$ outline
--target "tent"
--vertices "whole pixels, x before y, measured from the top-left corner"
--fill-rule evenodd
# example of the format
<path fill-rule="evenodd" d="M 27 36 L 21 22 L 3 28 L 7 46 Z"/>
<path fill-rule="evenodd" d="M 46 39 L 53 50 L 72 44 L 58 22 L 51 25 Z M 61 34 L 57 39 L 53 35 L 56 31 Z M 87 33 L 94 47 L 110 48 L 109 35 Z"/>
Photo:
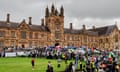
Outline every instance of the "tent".
<path fill-rule="evenodd" d="M 54 48 L 54 46 L 49 46 L 49 48 Z"/>

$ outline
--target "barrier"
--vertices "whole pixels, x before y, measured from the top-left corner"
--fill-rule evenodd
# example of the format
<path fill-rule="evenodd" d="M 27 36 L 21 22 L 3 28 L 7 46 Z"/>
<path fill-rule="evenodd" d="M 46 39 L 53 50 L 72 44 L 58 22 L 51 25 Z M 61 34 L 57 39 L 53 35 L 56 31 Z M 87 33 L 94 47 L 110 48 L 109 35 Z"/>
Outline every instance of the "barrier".
<path fill-rule="evenodd" d="M 5 53 L 5 57 L 15 57 L 16 56 L 16 52 L 8 52 L 10 53 Z"/>

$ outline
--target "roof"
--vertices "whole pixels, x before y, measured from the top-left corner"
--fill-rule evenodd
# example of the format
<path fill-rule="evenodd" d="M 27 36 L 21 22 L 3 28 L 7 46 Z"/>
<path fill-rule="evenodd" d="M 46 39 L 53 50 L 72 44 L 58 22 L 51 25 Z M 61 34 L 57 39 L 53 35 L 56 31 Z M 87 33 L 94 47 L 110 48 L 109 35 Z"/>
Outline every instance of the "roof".
<path fill-rule="evenodd" d="M 19 23 L 11 22 L 8 24 L 8 23 L 4 21 L 0 21 L 0 28 L 15 28 L 16 29 L 18 27 Z"/>
<path fill-rule="evenodd" d="M 94 36 L 98 36 L 98 32 L 91 31 L 87 31 L 87 34 L 90 35 Z"/>
<path fill-rule="evenodd" d="M 109 35 L 114 29 L 114 28 L 118 27 L 115 25 L 111 25 L 109 26 L 101 27 L 93 29 L 90 29 L 86 31 L 98 32 L 98 34 L 99 36 L 104 35 Z"/>
<path fill-rule="evenodd" d="M 90 29 L 86 30 L 86 32 L 88 35 L 99 36 L 104 35 L 108 35 L 115 29 L 113 28 L 117 28 L 117 26 L 115 25 L 111 25 L 109 26 L 101 27 L 93 29 Z M 15 29 L 20 28 L 18 27 L 22 24 L 20 23 L 10 22 L 9 24 L 5 21 L 0 21 L 0 28 L 10 28 Z M 41 31 L 45 31 L 50 32 L 49 28 L 45 26 L 37 25 L 32 24 L 32 25 L 27 24 L 27 26 L 31 29 L 29 30 Z M 64 28 L 64 33 L 69 34 L 82 34 L 83 32 L 82 31 L 84 30 L 80 29 L 74 29 Z"/>
<path fill-rule="evenodd" d="M 73 29 L 64 28 L 64 33 L 71 34 L 81 34 L 82 32 L 82 30 L 79 30 L 75 29 L 77 30 Z"/>
<path fill-rule="evenodd" d="M 86 34 L 94 36 L 109 35 L 114 29 L 115 28 L 117 28 L 117 26 L 115 25 L 111 25 L 109 26 L 101 27 L 93 29 L 90 29 L 86 30 Z M 82 34 L 82 28 L 81 30 L 69 29 L 65 28 L 64 31 L 64 33 L 69 34 Z"/>
<path fill-rule="evenodd" d="M 20 24 L 21 23 L 17 23 L 13 22 L 8 23 L 5 21 L 0 21 L 0 28 L 10 28 L 15 29 L 19 28 Z M 41 31 L 51 31 L 47 28 L 49 27 L 38 25 L 31 25 L 27 24 L 28 27 L 29 25 L 30 30 Z"/>

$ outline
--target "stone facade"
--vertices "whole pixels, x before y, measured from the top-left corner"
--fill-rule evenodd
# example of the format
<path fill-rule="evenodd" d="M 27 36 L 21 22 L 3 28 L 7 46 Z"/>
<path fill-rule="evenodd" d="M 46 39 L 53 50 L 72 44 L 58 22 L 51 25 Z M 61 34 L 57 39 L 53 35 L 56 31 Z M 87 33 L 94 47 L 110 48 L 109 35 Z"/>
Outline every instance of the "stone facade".
<path fill-rule="evenodd" d="M 66 46 L 71 45 L 79 47 L 80 46 L 85 46 L 90 48 L 94 47 L 98 48 L 107 49 L 119 48 L 120 46 L 120 36 L 118 28 L 115 23 L 115 25 L 114 25 L 103 27 L 95 28 L 95 26 L 94 25 L 92 29 L 86 29 L 85 25 L 84 24 L 82 29 L 73 29 L 72 24 L 71 22 L 70 24 L 70 28 L 64 28 L 64 9 L 62 5 L 59 12 L 52 4 L 51 9 L 50 11 L 48 8 L 48 6 L 45 10 L 45 18 L 43 19 L 41 19 L 41 25 L 33 25 L 32 22 L 32 17 L 29 17 L 29 21 L 27 24 L 25 20 L 24 20 L 20 23 L 11 22 L 10 19 L 10 14 L 7 14 L 7 18 L 6 21 L 0 21 L 0 47 L 2 50 L 2 47 L 21 47 L 25 48 L 36 47 L 41 47 L 55 45 L 53 44 L 58 43 L 62 46 Z"/>

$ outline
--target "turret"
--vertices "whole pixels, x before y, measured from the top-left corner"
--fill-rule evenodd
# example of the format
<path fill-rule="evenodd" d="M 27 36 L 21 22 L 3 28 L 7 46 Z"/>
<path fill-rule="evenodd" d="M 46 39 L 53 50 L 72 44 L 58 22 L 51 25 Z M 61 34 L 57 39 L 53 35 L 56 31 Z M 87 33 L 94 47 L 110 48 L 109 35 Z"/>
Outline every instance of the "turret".
<path fill-rule="evenodd" d="M 55 15 L 58 16 L 58 12 L 56 8 L 55 13 Z"/>
<path fill-rule="evenodd" d="M 49 12 L 48 5 L 45 11 L 46 13 L 45 17 L 49 17 Z"/>
<path fill-rule="evenodd" d="M 63 6 L 61 6 L 60 11 L 60 16 L 64 16 L 64 10 Z"/>
<path fill-rule="evenodd" d="M 55 13 L 55 9 L 54 4 L 52 4 L 51 9 L 51 15 L 54 15 Z"/>

